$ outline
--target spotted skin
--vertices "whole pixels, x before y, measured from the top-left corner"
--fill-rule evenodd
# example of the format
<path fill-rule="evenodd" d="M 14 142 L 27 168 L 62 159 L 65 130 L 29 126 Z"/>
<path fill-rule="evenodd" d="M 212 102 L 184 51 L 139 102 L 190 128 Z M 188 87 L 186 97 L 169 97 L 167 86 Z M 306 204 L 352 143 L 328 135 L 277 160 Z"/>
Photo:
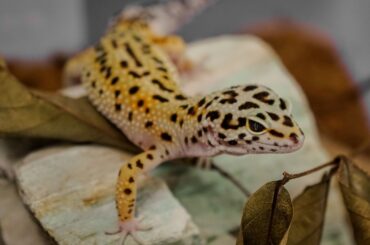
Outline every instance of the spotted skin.
<path fill-rule="evenodd" d="M 288 103 L 271 90 L 263 86 L 258 85 L 236 86 L 212 93 L 208 95 L 189 98 L 182 93 L 178 85 L 178 74 L 166 51 L 155 41 L 164 39 L 155 38 L 145 23 L 138 21 L 122 22 L 107 33 L 94 48 L 89 49 L 83 60 L 84 68 L 82 79 L 92 103 L 101 113 L 111 121 L 134 143 L 143 149 L 143 153 L 135 156 L 124 164 L 120 170 L 116 188 L 116 203 L 120 221 L 123 226 L 130 223 L 134 218 L 137 188 L 136 184 L 138 176 L 165 161 L 183 157 L 208 157 L 223 153 L 238 155 L 252 153 L 282 153 L 297 150 L 303 143 L 303 133 L 291 116 Z"/>

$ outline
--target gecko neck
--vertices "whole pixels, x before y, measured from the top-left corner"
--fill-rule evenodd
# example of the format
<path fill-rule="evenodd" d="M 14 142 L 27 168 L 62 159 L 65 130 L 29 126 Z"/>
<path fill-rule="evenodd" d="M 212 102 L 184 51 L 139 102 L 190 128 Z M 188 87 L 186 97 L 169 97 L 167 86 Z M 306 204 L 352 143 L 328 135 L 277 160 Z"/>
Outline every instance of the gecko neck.
<path fill-rule="evenodd" d="M 220 152 L 219 144 L 213 136 L 213 134 L 209 120 L 205 119 L 207 111 L 202 100 L 208 98 L 203 96 L 196 96 L 185 101 L 179 105 L 176 106 L 175 110 L 177 110 L 180 118 L 183 118 L 184 121 L 182 126 L 179 131 L 180 132 L 179 139 L 182 151 L 181 155 L 185 157 L 210 156 L 214 156 Z"/>

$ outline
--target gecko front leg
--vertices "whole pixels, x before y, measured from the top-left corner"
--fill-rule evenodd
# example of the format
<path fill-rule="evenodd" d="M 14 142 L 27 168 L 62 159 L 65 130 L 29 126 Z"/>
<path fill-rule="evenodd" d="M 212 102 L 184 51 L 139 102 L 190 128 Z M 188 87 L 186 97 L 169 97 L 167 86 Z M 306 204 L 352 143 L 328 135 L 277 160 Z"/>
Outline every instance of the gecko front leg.
<path fill-rule="evenodd" d="M 137 191 L 137 182 L 139 175 L 143 174 L 156 166 L 162 162 L 161 155 L 163 155 L 160 149 L 155 150 L 148 150 L 133 157 L 120 168 L 118 178 L 116 185 L 115 201 L 119 219 L 118 230 L 114 232 L 105 232 L 109 235 L 112 235 L 122 233 L 124 241 L 130 234 L 134 239 L 134 240 L 140 244 L 142 243 L 136 235 L 136 232 L 150 229 L 150 228 L 142 226 L 135 216 L 135 211 Z"/>

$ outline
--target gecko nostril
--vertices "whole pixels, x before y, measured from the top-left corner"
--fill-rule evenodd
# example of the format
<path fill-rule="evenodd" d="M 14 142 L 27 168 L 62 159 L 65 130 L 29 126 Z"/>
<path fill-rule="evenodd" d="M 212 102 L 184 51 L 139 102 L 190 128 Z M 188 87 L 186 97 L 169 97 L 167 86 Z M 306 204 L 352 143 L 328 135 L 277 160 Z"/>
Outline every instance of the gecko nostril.
<path fill-rule="evenodd" d="M 291 133 L 289 136 L 290 139 L 296 144 L 299 142 L 298 137 L 299 136 L 295 133 Z"/>

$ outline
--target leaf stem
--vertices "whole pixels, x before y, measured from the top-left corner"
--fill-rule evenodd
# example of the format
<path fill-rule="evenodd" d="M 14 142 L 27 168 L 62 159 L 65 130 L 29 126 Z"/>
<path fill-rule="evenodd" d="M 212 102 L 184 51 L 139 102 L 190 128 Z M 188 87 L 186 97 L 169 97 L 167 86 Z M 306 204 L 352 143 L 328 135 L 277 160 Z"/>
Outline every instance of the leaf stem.
<path fill-rule="evenodd" d="M 318 166 L 306 171 L 298 173 L 292 174 L 289 173 L 285 171 L 283 173 L 283 177 L 281 181 L 281 185 L 283 185 L 290 181 L 290 180 L 302 177 L 310 174 L 320 170 L 327 167 L 335 165 L 333 166 L 335 166 L 331 172 L 335 172 L 343 156 L 339 155 L 329 162 Z"/>

